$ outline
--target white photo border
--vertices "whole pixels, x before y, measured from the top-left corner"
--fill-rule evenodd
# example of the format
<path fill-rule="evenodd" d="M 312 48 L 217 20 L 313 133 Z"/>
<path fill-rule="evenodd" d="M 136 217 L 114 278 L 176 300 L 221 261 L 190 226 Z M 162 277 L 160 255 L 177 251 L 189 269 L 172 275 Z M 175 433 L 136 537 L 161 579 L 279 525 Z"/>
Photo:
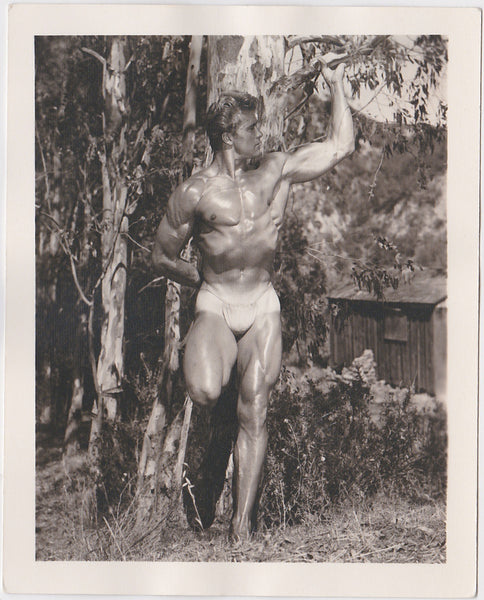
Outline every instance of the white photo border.
<path fill-rule="evenodd" d="M 255 6 L 15 4 L 9 7 L 8 29 L 6 271 L 4 530 L 4 587 L 8 593 L 152 595 L 358 596 L 391 597 L 471 597 L 476 591 L 478 334 L 478 298 L 481 47 L 481 12 L 471 8 L 368 8 Z M 447 560 L 445 564 L 366 564 L 224 563 L 153 563 L 35 562 L 35 399 L 34 94 L 34 36 L 39 35 L 96 35 L 281 34 L 286 33 L 311 34 L 316 30 L 336 34 L 442 34 L 449 38 L 448 101 L 448 379 L 447 384 L 449 441 L 447 527 Z"/>

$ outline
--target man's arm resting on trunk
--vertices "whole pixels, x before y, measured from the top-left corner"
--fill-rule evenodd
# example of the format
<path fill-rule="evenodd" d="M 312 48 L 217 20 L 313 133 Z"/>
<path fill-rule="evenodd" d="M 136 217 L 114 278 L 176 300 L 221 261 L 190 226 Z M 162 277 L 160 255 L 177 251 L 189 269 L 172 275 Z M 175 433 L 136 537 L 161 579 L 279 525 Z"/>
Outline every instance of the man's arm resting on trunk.
<path fill-rule="evenodd" d="M 196 186 L 185 182 L 178 187 L 169 199 L 167 211 L 160 224 L 156 233 L 152 254 L 152 263 L 156 273 L 167 277 L 183 285 L 194 287 L 199 287 L 202 279 L 198 269 L 192 264 L 180 258 L 179 254 L 190 238 L 193 228 L 197 206 L 200 196 Z"/>

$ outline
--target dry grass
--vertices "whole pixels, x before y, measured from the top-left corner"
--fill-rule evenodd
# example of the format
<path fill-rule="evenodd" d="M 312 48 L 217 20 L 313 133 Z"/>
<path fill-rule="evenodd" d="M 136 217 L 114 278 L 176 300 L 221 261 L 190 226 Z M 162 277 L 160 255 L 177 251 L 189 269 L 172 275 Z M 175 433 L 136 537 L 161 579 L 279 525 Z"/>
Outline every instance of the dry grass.
<path fill-rule="evenodd" d="M 349 501 L 328 511 L 323 515 L 308 515 L 304 523 L 296 526 L 260 531 L 248 541 L 231 544 L 227 541 L 228 519 L 217 520 L 209 530 L 197 534 L 190 530 L 178 506 L 173 507 L 162 520 L 140 530 L 135 527 L 135 506 L 113 508 L 110 514 L 96 522 L 90 520 L 92 499 L 81 464 L 68 475 L 59 453 L 51 450 L 49 459 L 37 464 L 37 560 L 87 560 L 102 561 L 117 560 L 233 562 L 245 561 L 258 562 L 351 562 L 438 563 L 445 562 L 445 503 L 427 498 L 418 504 L 392 494 L 380 494 L 371 501 Z"/>

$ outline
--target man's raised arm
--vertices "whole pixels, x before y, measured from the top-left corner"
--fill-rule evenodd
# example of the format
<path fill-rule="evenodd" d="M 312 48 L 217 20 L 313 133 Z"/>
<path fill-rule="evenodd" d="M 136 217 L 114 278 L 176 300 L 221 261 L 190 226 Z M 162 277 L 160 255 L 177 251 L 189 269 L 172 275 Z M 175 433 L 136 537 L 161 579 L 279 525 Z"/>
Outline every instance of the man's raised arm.
<path fill-rule="evenodd" d="M 322 66 L 322 73 L 331 90 L 332 105 L 331 120 L 328 135 L 325 141 L 311 143 L 302 147 L 292 154 L 288 154 L 283 166 L 282 177 L 293 183 L 308 181 L 316 178 L 322 175 L 354 151 L 354 139 L 352 115 L 344 94 L 343 83 L 344 65 L 340 64 L 335 70 Z"/>
<path fill-rule="evenodd" d="M 196 207 L 200 196 L 196 186 L 187 181 L 180 185 L 170 197 L 166 213 L 161 222 L 156 233 L 152 254 L 152 263 L 157 274 L 164 275 L 181 284 L 198 288 L 201 283 L 201 275 L 195 266 L 179 257 L 179 254 L 187 242 L 192 232 L 195 216 Z"/>

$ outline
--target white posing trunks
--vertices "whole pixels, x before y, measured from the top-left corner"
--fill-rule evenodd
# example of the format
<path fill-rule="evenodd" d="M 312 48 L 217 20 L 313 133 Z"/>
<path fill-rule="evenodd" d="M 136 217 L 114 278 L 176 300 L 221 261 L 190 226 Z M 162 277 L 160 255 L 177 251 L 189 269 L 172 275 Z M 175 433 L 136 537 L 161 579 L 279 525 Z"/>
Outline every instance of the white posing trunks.
<path fill-rule="evenodd" d="M 278 297 L 270 281 L 259 295 L 252 302 L 241 304 L 227 303 L 211 290 L 211 286 L 203 281 L 198 294 L 195 309 L 196 314 L 202 311 L 210 312 L 221 316 L 226 322 L 228 326 L 235 335 L 242 335 L 251 327 L 258 315 L 274 312 L 280 312 L 280 305 Z"/>

